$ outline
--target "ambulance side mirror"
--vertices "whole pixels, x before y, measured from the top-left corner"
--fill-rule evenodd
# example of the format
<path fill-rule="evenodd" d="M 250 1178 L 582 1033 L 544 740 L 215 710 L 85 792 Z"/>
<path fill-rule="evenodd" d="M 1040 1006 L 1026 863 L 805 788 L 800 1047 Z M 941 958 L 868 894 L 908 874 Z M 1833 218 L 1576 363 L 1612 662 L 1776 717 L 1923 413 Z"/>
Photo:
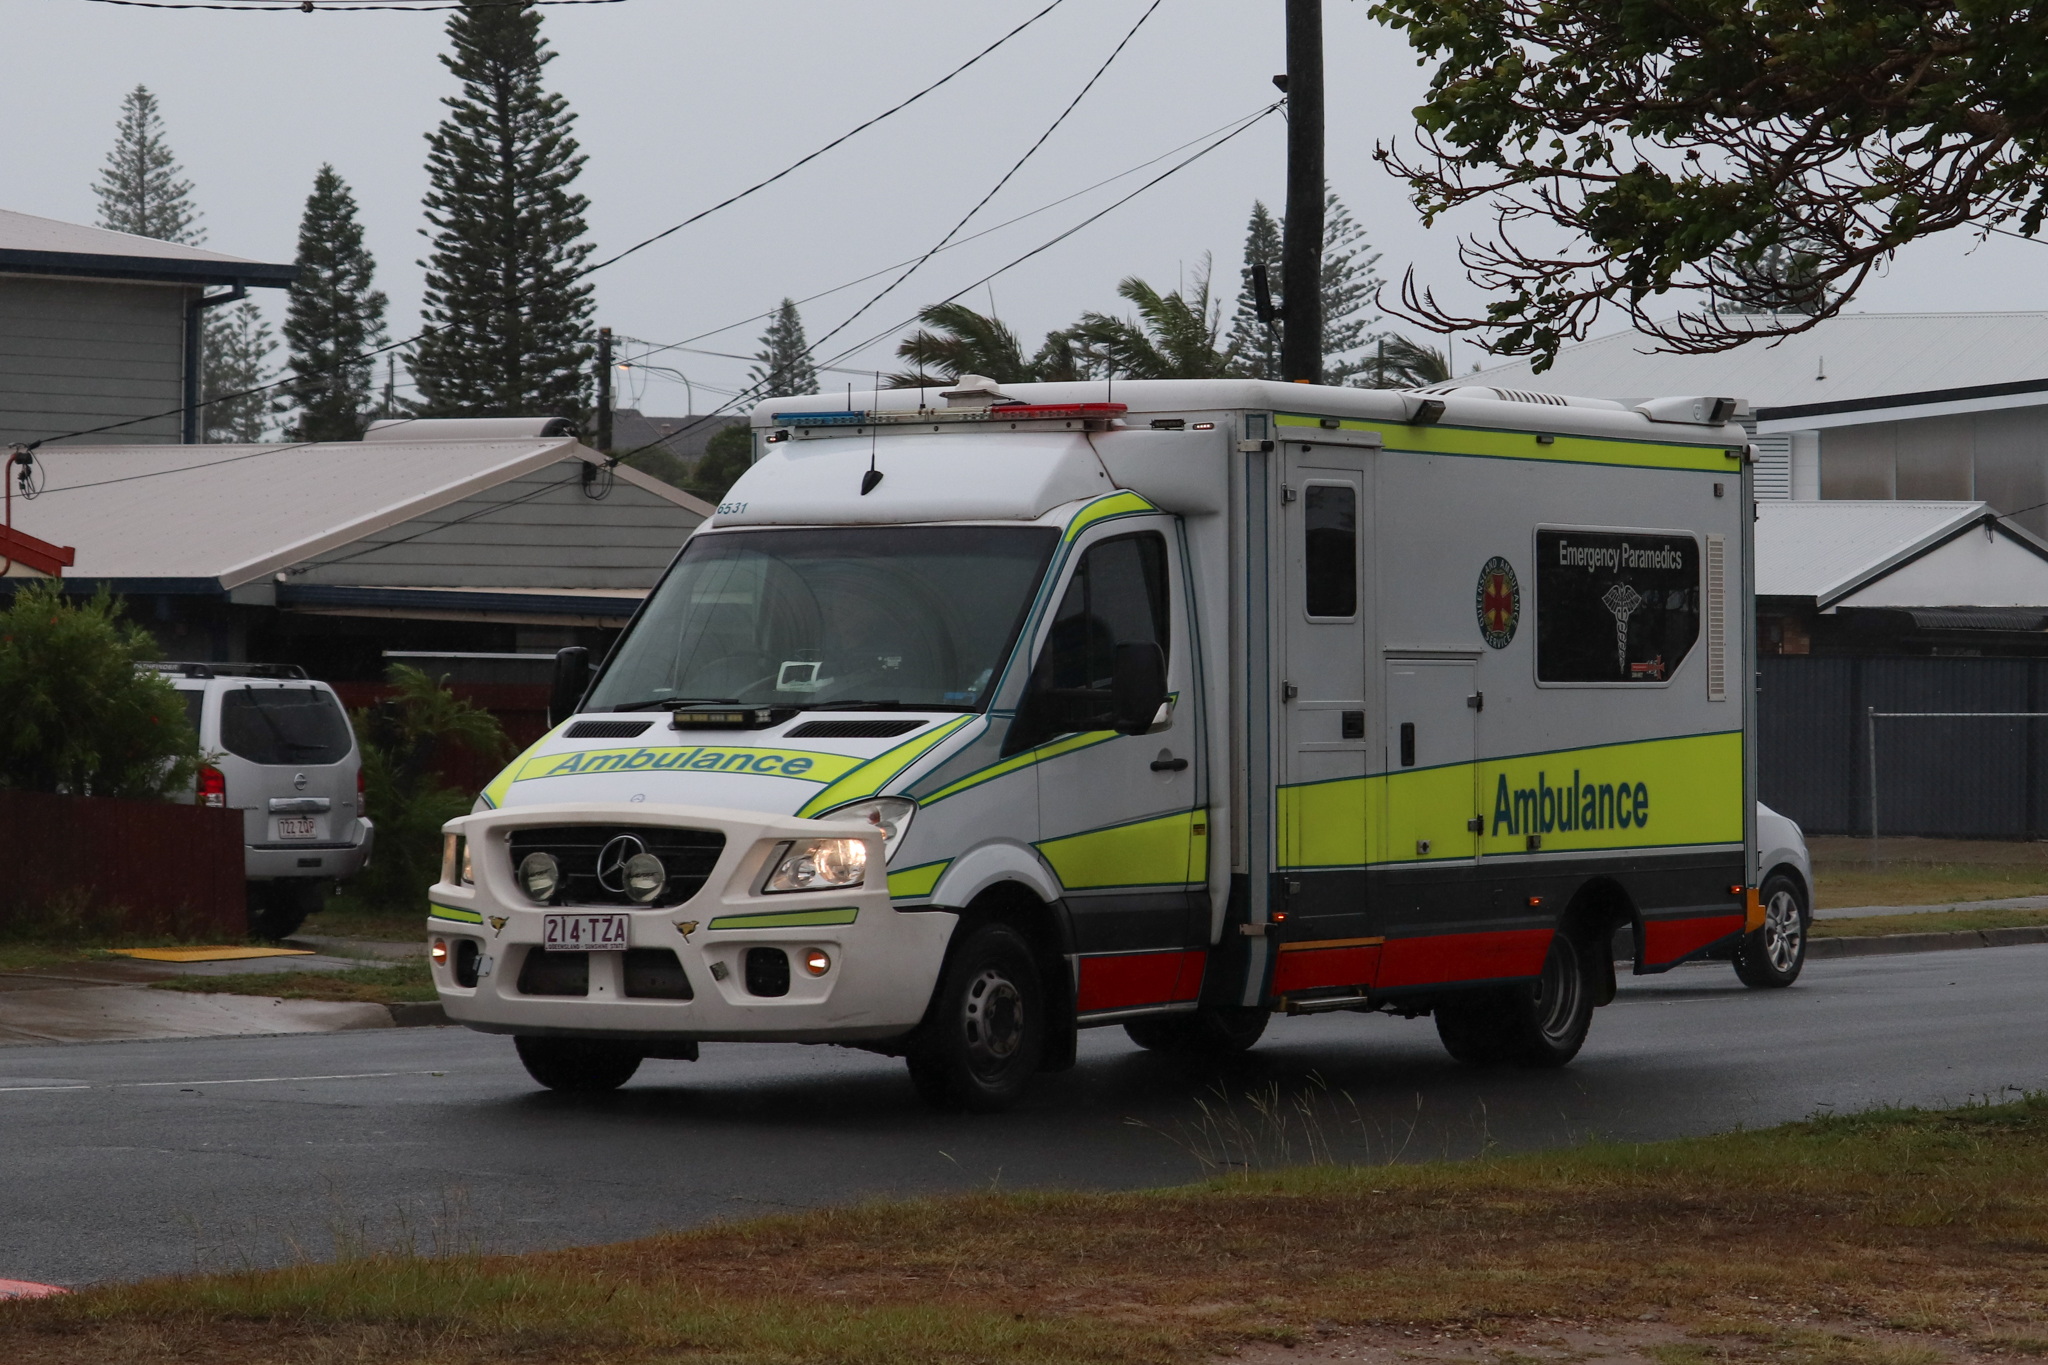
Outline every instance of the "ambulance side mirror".
<path fill-rule="evenodd" d="M 1115 651 L 1112 680 L 1112 707 L 1115 730 L 1124 735 L 1142 734 L 1151 728 L 1169 699 L 1164 653 L 1157 643 L 1118 644 Z"/>
<path fill-rule="evenodd" d="M 589 649 L 583 647 L 566 647 L 556 652 L 547 719 L 551 728 L 562 723 L 574 713 L 590 681 Z"/>

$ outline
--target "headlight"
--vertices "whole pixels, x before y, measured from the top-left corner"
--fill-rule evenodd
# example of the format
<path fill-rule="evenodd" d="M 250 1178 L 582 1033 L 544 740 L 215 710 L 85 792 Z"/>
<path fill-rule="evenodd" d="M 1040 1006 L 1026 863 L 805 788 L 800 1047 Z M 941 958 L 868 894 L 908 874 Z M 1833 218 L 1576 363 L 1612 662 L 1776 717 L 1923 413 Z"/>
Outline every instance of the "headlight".
<path fill-rule="evenodd" d="M 527 855 L 518 866 L 517 875 L 521 887 L 532 900 L 547 904 L 560 888 L 562 880 L 559 864 L 553 856 L 543 852 L 535 852 Z"/>
<path fill-rule="evenodd" d="M 666 868 L 659 856 L 643 852 L 628 859 L 623 868 L 624 891 L 629 900 L 637 904 L 649 904 L 657 898 L 666 886 Z"/>
<path fill-rule="evenodd" d="M 908 830 L 917 810 L 916 802 L 902 797 L 877 797 L 835 808 L 816 817 L 822 819 L 851 819 L 864 821 L 883 834 L 885 862 L 892 857 L 902 837 Z"/>
<path fill-rule="evenodd" d="M 829 838 L 798 841 L 781 845 L 777 862 L 763 886 L 763 892 L 794 892 L 853 886 L 864 881 L 867 859 L 867 846 L 864 840 Z"/>
<path fill-rule="evenodd" d="M 466 837 L 460 840 L 460 875 L 461 883 L 467 885 L 474 884 L 474 877 L 472 859 L 472 847 Z"/>

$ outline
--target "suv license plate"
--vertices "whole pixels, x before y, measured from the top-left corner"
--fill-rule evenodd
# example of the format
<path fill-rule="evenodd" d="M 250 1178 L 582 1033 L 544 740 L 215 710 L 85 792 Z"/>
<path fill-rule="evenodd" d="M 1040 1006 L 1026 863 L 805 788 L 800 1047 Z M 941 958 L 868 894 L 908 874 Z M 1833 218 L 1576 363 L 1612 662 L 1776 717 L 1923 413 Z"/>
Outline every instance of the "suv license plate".
<path fill-rule="evenodd" d="M 589 914 L 579 915 L 549 914 L 544 919 L 544 947 L 550 951 L 593 951 L 622 950 L 628 947 L 628 916 L 621 914 Z"/>
<path fill-rule="evenodd" d="M 315 820 L 311 817 L 280 817 L 277 822 L 278 836 L 279 840 L 290 839 L 310 839 L 315 837 Z"/>

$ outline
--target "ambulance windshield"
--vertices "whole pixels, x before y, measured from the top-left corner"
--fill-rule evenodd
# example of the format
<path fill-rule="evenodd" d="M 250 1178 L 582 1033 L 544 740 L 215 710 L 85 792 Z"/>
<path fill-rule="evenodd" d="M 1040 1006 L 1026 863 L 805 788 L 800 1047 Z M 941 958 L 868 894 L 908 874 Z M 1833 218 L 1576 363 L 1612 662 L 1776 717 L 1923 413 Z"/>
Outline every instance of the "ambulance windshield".
<path fill-rule="evenodd" d="M 696 702 L 848 709 L 859 703 L 884 707 L 979 710 L 1007 658 L 1058 538 L 1050 527 L 890 527 L 724 531 L 694 538 L 621 644 L 585 707 L 592 710 L 642 709 Z"/>

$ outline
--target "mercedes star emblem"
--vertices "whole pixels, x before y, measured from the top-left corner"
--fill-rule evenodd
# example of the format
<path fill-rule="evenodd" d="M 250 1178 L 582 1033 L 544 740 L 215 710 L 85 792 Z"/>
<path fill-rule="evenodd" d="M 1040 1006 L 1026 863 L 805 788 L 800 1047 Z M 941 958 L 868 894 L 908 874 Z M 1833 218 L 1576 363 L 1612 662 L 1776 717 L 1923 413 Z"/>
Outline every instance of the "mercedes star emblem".
<path fill-rule="evenodd" d="M 624 868 L 628 861 L 647 850 L 640 838 L 630 835 L 620 835 L 608 842 L 598 855 L 596 873 L 600 885 L 607 891 L 623 894 L 625 890 Z"/>

